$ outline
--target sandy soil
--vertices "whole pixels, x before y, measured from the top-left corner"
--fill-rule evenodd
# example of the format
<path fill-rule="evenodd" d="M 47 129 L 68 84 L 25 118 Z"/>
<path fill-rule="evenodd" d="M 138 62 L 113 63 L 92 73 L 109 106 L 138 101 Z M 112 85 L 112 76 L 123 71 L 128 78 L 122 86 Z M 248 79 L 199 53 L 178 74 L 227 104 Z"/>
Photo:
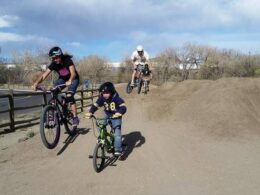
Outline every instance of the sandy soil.
<path fill-rule="evenodd" d="M 127 146 L 125 153 L 122 159 L 107 167 L 100 174 L 93 171 L 92 162 L 88 157 L 93 151 L 96 141 L 93 133 L 91 120 L 81 119 L 79 134 L 72 138 L 63 133 L 59 145 L 53 150 L 46 149 L 41 142 L 39 134 L 24 142 L 18 143 L 16 139 L 20 136 L 24 136 L 25 132 L 0 136 L 0 194 L 104 194 L 108 195 L 121 194 L 133 194 L 166 195 L 170 194 L 187 195 L 194 194 L 203 195 L 214 194 L 218 195 L 245 194 L 256 195 L 260 194 L 260 79 L 240 79 L 233 78 L 214 81 L 187 81 L 180 83 L 167 83 L 160 87 L 153 87 L 148 95 L 137 95 L 135 92 L 129 95 L 125 94 L 124 85 L 119 86 L 119 90 L 126 101 L 128 107 L 128 111 L 124 118 L 123 129 L 123 139 Z M 39 127 L 34 127 L 35 132 Z"/>

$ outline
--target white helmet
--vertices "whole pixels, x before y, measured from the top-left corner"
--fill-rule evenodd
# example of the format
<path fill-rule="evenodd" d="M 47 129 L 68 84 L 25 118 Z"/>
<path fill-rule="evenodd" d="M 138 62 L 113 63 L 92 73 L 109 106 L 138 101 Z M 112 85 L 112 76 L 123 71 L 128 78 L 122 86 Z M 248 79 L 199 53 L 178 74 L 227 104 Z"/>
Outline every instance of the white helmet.
<path fill-rule="evenodd" d="M 142 52 L 144 50 L 142 45 L 138 45 L 136 49 L 138 52 Z"/>

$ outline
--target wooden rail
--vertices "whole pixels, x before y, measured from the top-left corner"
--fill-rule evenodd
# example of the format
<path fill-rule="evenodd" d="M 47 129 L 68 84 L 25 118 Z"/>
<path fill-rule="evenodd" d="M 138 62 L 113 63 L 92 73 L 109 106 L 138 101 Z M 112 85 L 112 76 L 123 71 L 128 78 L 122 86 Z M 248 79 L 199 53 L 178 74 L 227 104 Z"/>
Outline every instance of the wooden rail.
<path fill-rule="evenodd" d="M 19 93 L 15 93 L 18 91 L 13 90 L 9 90 L 9 93 L 4 95 L 0 95 L 0 100 L 3 99 L 8 99 L 8 109 L 2 110 L 0 110 L 0 114 L 8 113 L 9 115 L 9 120 L 8 122 L 0 123 L 0 134 L 2 133 L 15 131 L 17 129 L 21 127 L 32 125 L 32 121 L 34 125 L 35 124 L 39 123 L 39 121 L 40 117 L 38 116 L 33 118 L 21 120 L 16 120 L 15 115 L 15 111 L 24 110 L 43 107 L 48 104 L 47 97 L 47 93 L 41 92 L 23 92 L 19 91 Z M 81 90 L 76 91 L 77 97 L 79 94 L 80 98 L 75 98 L 77 105 L 77 109 L 80 110 L 79 113 L 83 112 L 85 107 L 86 108 L 92 106 L 93 99 L 97 97 L 97 89 L 85 90 L 81 89 Z M 15 107 L 14 105 L 15 101 L 14 98 L 17 97 L 27 97 L 30 96 L 42 96 L 42 103 L 36 105 L 28 106 L 24 105 L 24 106 Z M 90 102 L 86 102 L 86 100 L 91 100 Z M 19 126 L 17 125 L 22 125 L 23 126 Z M 80 102 L 80 104 L 77 103 L 78 102 Z M 83 97 L 86 96 L 88 97 Z"/>

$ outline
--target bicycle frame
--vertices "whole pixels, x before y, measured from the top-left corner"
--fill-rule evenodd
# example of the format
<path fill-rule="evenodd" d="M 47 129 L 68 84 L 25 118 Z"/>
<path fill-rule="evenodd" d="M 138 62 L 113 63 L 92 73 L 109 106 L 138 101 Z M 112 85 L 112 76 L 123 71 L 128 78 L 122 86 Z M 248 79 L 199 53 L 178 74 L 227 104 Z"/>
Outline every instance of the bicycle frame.
<path fill-rule="evenodd" d="M 68 108 L 67 107 L 66 100 L 64 96 L 61 96 L 61 100 L 59 99 L 58 94 L 56 90 L 60 87 L 63 87 L 67 85 L 63 84 L 61 85 L 56 86 L 53 90 L 50 90 L 51 96 L 51 98 L 48 102 L 49 105 L 53 105 L 56 109 L 61 123 L 62 122 L 64 121 L 66 117 L 63 115 L 65 115 Z"/>
<path fill-rule="evenodd" d="M 49 100 L 47 105 L 43 108 L 40 120 L 40 133 L 43 144 L 49 149 L 52 149 L 56 147 L 59 141 L 60 137 L 60 125 L 64 125 L 66 131 L 70 136 L 74 135 L 75 131 L 77 127 L 73 126 L 71 121 L 72 121 L 73 114 L 70 111 L 67 107 L 68 106 L 67 104 L 64 96 L 60 96 L 62 97 L 60 99 L 58 95 L 60 92 L 60 88 L 58 87 L 63 87 L 66 85 L 60 85 L 50 89 L 51 99 Z M 45 92 L 47 91 L 42 88 L 38 87 L 37 89 L 41 90 Z"/>
<path fill-rule="evenodd" d="M 113 146 L 114 140 L 114 131 L 112 127 L 111 126 L 111 130 L 109 133 L 106 127 L 110 124 L 110 118 L 96 118 L 94 115 L 93 117 L 96 121 L 96 125 L 99 129 L 99 133 L 98 142 L 100 142 L 106 149 L 108 151 L 112 149 L 113 149 L 114 145 Z"/>
<path fill-rule="evenodd" d="M 99 130 L 99 134 L 96 145 L 93 152 L 93 155 L 89 155 L 89 158 L 93 158 L 93 164 L 94 170 L 98 173 L 103 170 L 103 168 L 110 164 L 114 162 L 118 159 L 118 158 L 119 157 L 114 155 L 114 130 L 111 124 L 111 119 L 113 118 L 97 118 L 93 115 L 92 114 L 92 118 L 94 118 L 96 123 L 96 125 Z M 111 125 L 111 131 L 108 131 L 107 128 L 108 125 Z M 112 155 L 106 155 L 106 153 L 112 153 Z"/>

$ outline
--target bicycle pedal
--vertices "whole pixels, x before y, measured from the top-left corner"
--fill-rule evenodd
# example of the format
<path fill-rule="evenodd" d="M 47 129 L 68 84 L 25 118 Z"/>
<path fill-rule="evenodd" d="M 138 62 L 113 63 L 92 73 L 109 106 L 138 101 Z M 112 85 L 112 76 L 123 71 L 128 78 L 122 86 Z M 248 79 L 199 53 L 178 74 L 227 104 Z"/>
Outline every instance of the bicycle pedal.
<path fill-rule="evenodd" d="M 113 153 L 115 151 L 113 149 L 109 149 L 108 151 L 107 149 L 107 153 Z"/>

